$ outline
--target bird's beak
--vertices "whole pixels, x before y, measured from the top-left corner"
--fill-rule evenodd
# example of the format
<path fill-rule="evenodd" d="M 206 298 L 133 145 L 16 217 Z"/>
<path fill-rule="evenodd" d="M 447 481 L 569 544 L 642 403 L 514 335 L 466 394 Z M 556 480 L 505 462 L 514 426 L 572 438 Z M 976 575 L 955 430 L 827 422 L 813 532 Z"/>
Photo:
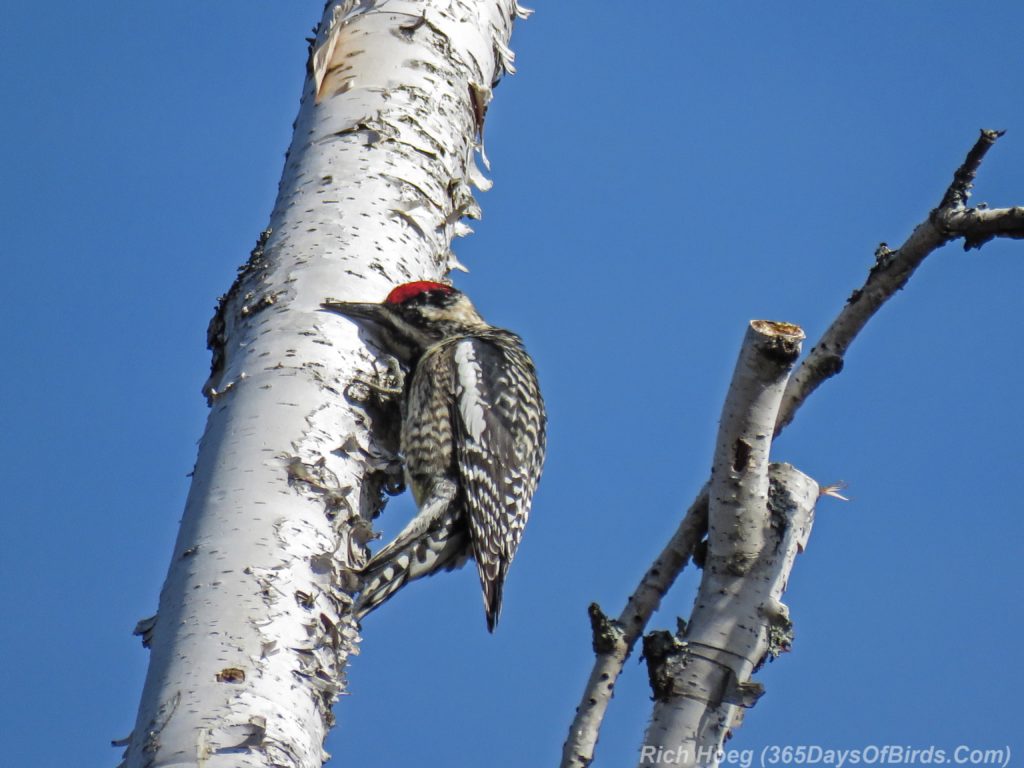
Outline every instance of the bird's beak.
<path fill-rule="evenodd" d="M 330 300 L 320 304 L 323 310 L 335 313 L 354 320 L 367 320 L 379 324 L 383 322 L 383 304 L 377 303 L 343 302 Z"/>
<path fill-rule="evenodd" d="M 340 302 L 329 299 L 321 304 L 321 310 L 341 315 L 353 321 L 364 331 L 374 337 L 377 344 L 386 349 L 389 354 L 406 363 L 413 359 L 414 349 L 402 336 L 397 327 L 399 321 L 390 306 L 384 303 Z"/>

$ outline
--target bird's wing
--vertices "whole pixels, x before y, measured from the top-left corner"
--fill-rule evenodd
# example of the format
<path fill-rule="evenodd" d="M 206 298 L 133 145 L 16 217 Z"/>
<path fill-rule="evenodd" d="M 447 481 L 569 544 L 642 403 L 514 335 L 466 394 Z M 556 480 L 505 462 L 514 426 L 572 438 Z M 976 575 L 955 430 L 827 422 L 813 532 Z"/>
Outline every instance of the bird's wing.
<path fill-rule="evenodd" d="M 501 593 L 506 572 L 520 542 L 543 461 L 545 448 L 545 427 L 543 406 L 532 363 L 514 336 L 515 344 L 491 342 L 485 335 L 461 338 L 451 348 L 456 374 L 453 378 L 453 413 L 458 437 L 455 441 L 457 462 L 474 552 L 483 588 L 489 626 L 493 626 L 501 605 Z"/>

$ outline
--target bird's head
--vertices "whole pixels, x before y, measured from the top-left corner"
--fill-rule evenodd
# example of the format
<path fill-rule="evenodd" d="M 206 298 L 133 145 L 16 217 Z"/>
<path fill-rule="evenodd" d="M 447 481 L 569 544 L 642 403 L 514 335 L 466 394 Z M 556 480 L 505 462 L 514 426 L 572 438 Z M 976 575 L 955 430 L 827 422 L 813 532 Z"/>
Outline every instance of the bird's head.
<path fill-rule="evenodd" d="M 466 295 L 449 285 L 431 281 L 416 281 L 396 286 L 381 303 L 371 303 L 326 301 L 321 306 L 325 310 L 342 315 L 362 325 L 379 337 L 390 353 L 407 363 L 414 359 L 428 347 L 447 338 L 462 335 L 488 327 Z"/>

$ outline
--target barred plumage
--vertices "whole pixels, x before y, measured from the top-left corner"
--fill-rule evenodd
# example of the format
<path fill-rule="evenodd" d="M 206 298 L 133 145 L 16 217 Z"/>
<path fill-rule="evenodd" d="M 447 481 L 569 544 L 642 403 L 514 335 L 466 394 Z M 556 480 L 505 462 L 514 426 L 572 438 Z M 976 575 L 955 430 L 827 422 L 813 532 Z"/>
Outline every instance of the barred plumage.
<path fill-rule="evenodd" d="M 546 417 L 533 363 L 516 334 L 487 325 L 464 295 L 449 286 L 428 281 L 398 286 L 383 304 L 324 303 L 324 308 L 371 323 L 384 345 L 410 370 L 405 388 L 401 444 L 407 479 L 421 511 L 397 538 L 373 557 L 362 572 L 363 585 L 357 609 L 362 616 L 380 605 L 409 580 L 461 566 L 470 555 L 475 560 L 483 592 L 488 629 L 493 631 L 501 609 L 504 580 L 523 533 L 544 460 Z"/>

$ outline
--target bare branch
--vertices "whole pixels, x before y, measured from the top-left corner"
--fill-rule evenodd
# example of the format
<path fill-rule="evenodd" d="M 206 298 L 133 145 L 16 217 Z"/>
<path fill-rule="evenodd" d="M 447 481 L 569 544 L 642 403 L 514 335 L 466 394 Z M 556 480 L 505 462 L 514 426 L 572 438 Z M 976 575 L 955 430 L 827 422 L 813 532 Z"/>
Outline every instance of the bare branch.
<path fill-rule="evenodd" d="M 882 305 L 901 289 L 928 255 L 951 240 L 965 237 L 965 248 L 976 247 L 995 236 L 1024 237 L 1021 223 L 1024 218 L 1017 208 L 990 211 L 964 208 L 976 173 L 987 151 L 1004 132 L 983 129 L 978 140 L 956 172 L 940 203 L 897 250 L 891 250 L 883 242 L 875 252 L 875 262 L 864 285 L 852 293 L 843 309 L 805 359 L 791 379 L 781 407 L 775 431 L 776 436 L 791 422 L 800 406 L 824 381 L 840 372 L 849 346 Z"/>
<path fill-rule="evenodd" d="M 582 768 L 592 762 L 600 727 L 614 690 L 615 684 L 625 662 L 661 600 L 689 560 L 696 545 L 703 537 L 707 529 L 708 491 L 706 485 L 685 516 L 679 527 L 644 576 L 617 620 L 608 620 L 596 603 L 589 606 L 594 636 L 593 643 L 596 660 L 563 748 L 561 767 L 566 768 Z"/>
<path fill-rule="evenodd" d="M 978 248 L 994 238 L 1001 237 L 1012 239 L 1024 239 L 1024 207 L 1014 207 L 997 209 L 976 208 L 945 212 L 940 220 L 948 231 L 952 231 L 964 237 L 964 250 Z"/>
<path fill-rule="evenodd" d="M 938 210 L 962 208 L 966 206 L 978 170 L 987 152 L 1006 131 L 1002 130 L 981 129 L 979 138 L 968 154 L 964 161 L 954 174 L 954 179 L 939 205 Z"/>
<path fill-rule="evenodd" d="M 984 130 L 956 172 L 940 203 L 896 251 L 883 244 L 876 251 L 876 260 L 864 285 L 852 293 L 845 306 L 790 379 L 780 407 L 774 433 L 776 438 L 793 419 L 803 402 L 825 381 L 842 371 L 845 353 L 854 339 L 883 304 L 902 288 L 928 255 L 949 241 L 963 236 L 965 249 L 978 247 L 994 237 L 1024 238 L 1024 208 L 964 208 L 982 160 L 1003 131 Z M 674 535 L 645 574 L 616 622 L 623 632 L 613 650 L 599 651 L 563 748 L 562 768 L 578 768 L 592 763 L 599 730 L 619 673 L 661 600 L 692 556 L 707 529 L 708 487 L 704 486 L 686 513 Z"/>

